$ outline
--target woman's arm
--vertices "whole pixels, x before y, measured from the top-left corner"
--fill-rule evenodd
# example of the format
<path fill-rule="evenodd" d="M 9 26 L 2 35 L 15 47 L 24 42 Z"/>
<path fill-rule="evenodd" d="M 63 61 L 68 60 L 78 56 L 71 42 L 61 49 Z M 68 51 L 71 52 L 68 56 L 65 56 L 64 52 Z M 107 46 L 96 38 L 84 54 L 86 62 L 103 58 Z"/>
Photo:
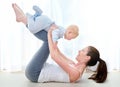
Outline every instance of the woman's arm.
<path fill-rule="evenodd" d="M 57 45 L 58 42 L 57 41 L 55 42 L 54 43 L 52 39 L 51 39 L 53 46 L 52 48 L 56 48 L 56 49 L 59 53 L 65 60 L 66 61 L 70 63 L 75 64 L 71 59 L 66 57 L 67 56 L 64 56 L 63 52 L 62 54 Z M 52 38 L 52 34 L 53 30 L 57 29 L 59 27 L 57 25 L 53 24 L 50 28 L 51 32 L 50 30 L 51 34 L 51 38 Z"/>
<path fill-rule="evenodd" d="M 61 54 L 56 45 L 56 43 L 55 45 L 52 39 L 52 34 L 51 33 L 53 29 L 50 29 L 48 32 L 48 38 L 50 53 L 52 58 L 58 65 L 62 67 L 64 71 L 68 73 L 70 78 L 70 82 L 74 82 L 75 81 L 80 77 L 80 73 L 78 69 L 76 68 L 74 64 L 72 64 L 72 67 L 70 61 L 69 63 L 66 57 L 61 55 Z"/>
<path fill-rule="evenodd" d="M 56 55 L 54 53 L 54 51 L 57 51 L 58 52 L 61 57 L 62 55 L 62 57 L 64 60 L 65 61 L 69 63 L 75 64 L 72 60 L 63 55 L 60 51 L 57 45 L 57 42 L 53 42 L 52 37 L 52 31 L 56 29 L 58 27 L 56 25 L 52 25 L 54 26 L 50 27 L 50 30 L 48 32 L 49 38 L 48 36 L 49 42 L 49 49 L 53 51 L 50 51 L 51 55 L 52 56 Z"/>

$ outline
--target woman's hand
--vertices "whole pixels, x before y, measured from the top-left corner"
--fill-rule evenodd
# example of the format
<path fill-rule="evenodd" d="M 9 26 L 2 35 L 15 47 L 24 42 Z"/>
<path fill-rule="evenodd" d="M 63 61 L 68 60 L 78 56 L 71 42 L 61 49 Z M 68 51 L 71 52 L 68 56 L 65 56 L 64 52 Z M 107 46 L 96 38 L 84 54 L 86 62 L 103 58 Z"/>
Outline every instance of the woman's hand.
<path fill-rule="evenodd" d="M 56 24 L 52 24 L 50 28 L 50 29 L 54 29 L 53 30 L 58 28 L 58 27 Z"/>

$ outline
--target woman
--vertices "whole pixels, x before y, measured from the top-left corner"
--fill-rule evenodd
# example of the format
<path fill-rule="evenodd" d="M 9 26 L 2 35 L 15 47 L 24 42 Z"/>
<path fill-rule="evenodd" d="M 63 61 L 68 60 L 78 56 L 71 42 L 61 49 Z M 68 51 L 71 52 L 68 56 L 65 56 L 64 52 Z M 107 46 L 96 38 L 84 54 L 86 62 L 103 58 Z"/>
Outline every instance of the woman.
<path fill-rule="evenodd" d="M 43 31 L 41 36 L 39 36 L 45 38 L 41 40 L 45 41 L 44 42 L 40 50 L 39 50 L 31 61 L 26 68 L 25 72 L 27 77 L 30 81 L 37 82 L 46 82 L 50 81 L 65 82 L 74 82 L 79 81 L 79 80 L 82 75 L 84 71 L 87 66 L 95 66 L 98 61 L 99 63 L 96 73 L 92 75 L 89 79 L 93 79 L 94 80 L 98 83 L 101 83 L 105 81 L 107 77 L 107 67 L 105 61 L 103 61 L 100 57 L 99 53 L 97 49 L 91 46 L 89 46 L 79 51 L 77 56 L 76 59 L 79 62 L 75 63 L 71 60 L 64 56 L 59 50 L 55 44 L 53 44 L 52 37 L 51 33 L 54 27 L 54 26 L 49 30 L 48 34 L 48 38 L 49 46 L 48 48 L 47 37 L 47 33 L 44 31 Z M 51 58 L 60 66 L 58 66 L 46 63 L 45 61 L 46 61 L 48 57 L 49 56 L 45 54 L 48 49 L 50 49 Z M 47 48 L 44 48 L 45 47 Z"/>
<path fill-rule="evenodd" d="M 78 56 L 77 55 L 76 59 L 78 62 L 79 63 L 75 63 L 71 60 L 65 57 L 59 50 L 56 45 L 57 44 L 53 44 L 53 42 L 51 32 L 58 27 L 53 25 L 49 31 L 48 34 L 48 39 L 47 36 L 47 32 L 43 30 L 34 34 L 36 37 L 43 41 L 43 45 L 41 47 L 34 56 L 33 58 L 26 68 L 25 73 L 27 78 L 32 81 L 35 82 L 42 82 L 51 81 L 68 82 L 75 82 L 79 80 L 82 75 L 84 71 L 87 66 L 94 66 L 99 60 L 99 65 L 96 73 L 89 78 L 92 79 L 96 81 L 97 82 L 104 82 L 106 80 L 107 74 L 107 70 L 106 63 L 101 59 L 100 58 L 99 52 L 95 48 L 90 46 L 83 49 L 84 50 L 79 51 Z M 14 10 L 16 15 L 16 20 L 17 22 L 21 22 L 21 21 L 25 24 L 27 24 L 27 21 L 25 16 L 21 9 L 15 4 L 12 4 Z M 57 66 L 46 63 L 46 61 L 49 55 L 49 50 L 50 48 L 50 52 L 52 59 L 60 66 Z M 39 9 L 34 8 L 34 9 L 36 12 L 35 14 L 37 15 L 38 12 L 41 12 L 37 10 Z M 48 44 L 48 40 L 49 42 L 49 47 Z"/>
<path fill-rule="evenodd" d="M 96 65 L 97 61 L 99 61 L 99 63 L 96 73 L 92 75 L 89 79 L 93 79 L 94 80 L 98 83 L 101 83 L 105 81 L 107 77 L 107 67 L 105 61 L 100 58 L 100 55 L 97 49 L 91 46 L 89 46 L 85 48 L 80 51 L 79 52 L 76 58 L 76 59 L 78 62 L 76 64 L 72 61 L 67 58 L 63 55 L 61 53 L 57 47 L 57 46 L 54 45 L 52 39 L 51 40 L 52 36 L 51 33 L 53 29 L 51 29 L 48 34 L 49 47 L 51 56 L 54 61 L 60 66 L 61 66 L 64 71 L 69 75 L 69 78 L 70 82 L 74 82 L 78 80 L 79 80 L 79 79 L 82 75 L 84 71 L 87 66 L 92 66 Z M 53 27 L 54 29 L 54 26 Z"/>

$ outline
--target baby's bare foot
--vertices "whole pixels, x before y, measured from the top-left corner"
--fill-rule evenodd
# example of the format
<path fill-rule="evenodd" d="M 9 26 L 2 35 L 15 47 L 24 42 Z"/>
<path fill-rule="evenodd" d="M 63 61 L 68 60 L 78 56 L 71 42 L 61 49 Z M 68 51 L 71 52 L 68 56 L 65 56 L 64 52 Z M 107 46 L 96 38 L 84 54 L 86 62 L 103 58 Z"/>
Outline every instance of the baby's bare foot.
<path fill-rule="evenodd" d="M 23 22 L 26 18 L 25 14 L 24 13 L 21 9 L 22 8 L 19 8 L 17 4 L 13 3 L 12 6 L 16 16 L 16 21 L 19 22 Z"/>

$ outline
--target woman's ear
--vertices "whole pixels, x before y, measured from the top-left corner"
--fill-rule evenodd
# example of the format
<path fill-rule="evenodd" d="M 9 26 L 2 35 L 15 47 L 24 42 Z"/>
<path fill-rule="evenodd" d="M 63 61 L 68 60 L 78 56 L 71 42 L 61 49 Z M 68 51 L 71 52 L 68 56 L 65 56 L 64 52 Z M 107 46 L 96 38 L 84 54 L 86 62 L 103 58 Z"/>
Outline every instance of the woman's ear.
<path fill-rule="evenodd" d="M 91 58 L 90 56 L 87 56 L 87 57 L 88 62 Z"/>
<path fill-rule="evenodd" d="M 90 56 L 85 56 L 84 61 L 86 63 L 88 63 L 91 58 Z"/>

